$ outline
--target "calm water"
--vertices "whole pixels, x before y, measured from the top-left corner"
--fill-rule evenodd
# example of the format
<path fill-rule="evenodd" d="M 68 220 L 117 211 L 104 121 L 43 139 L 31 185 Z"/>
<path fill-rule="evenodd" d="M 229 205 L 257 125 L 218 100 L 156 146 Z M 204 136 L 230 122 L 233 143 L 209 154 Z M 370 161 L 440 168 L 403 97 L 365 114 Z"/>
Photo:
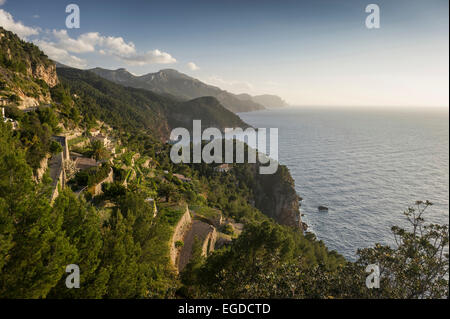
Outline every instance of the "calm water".
<path fill-rule="evenodd" d="M 306 109 L 281 109 L 238 114 L 244 121 L 255 127 L 279 127 L 279 162 L 288 166 L 295 181 L 298 194 L 304 198 L 302 205 L 303 220 L 309 225 L 309 229 L 330 248 L 336 250 L 349 259 L 355 259 L 356 248 L 372 246 L 376 242 L 391 244 L 393 239 L 389 228 L 394 225 L 406 226 L 402 211 L 417 200 L 431 200 L 434 204 L 426 215 L 428 221 L 449 224 L 449 119 L 447 110 L 402 110 Z M 319 212 L 317 208 L 320 204 L 329 207 L 329 212 Z"/>

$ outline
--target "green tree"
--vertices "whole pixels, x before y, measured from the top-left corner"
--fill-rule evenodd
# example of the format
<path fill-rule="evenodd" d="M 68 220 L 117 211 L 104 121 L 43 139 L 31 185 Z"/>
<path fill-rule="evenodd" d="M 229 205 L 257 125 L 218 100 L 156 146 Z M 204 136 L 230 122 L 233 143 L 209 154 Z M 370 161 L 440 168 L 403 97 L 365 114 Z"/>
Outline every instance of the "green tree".
<path fill-rule="evenodd" d="M 191 258 L 189 262 L 181 274 L 181 279 L 183 284 L 188 286 L 192 286 L 199 282 L 200 278 L 198 278 L 200 268 L 204 262 L 205 258 L 202 255 L 202 245 L 200 241 L 196 235 L 194 238 L 194 242 L 192 247 Z"/>
<path fill-rule="evenodd" d="M 127 218 L 132 221 L 133 237 L 138 244 L 142 247 L 144 246 L 149 237 L 150 229 L 152 227 L 153 215 L 153 209 L 152 205 L 145 201 L 145 197 L 140 194 L 133 193 L 128 191 L 125 196 L 124 196 L 118 200 L 119 204 L 119 208 L 123 216 Z"/>
<path fill-rule="evenodd" d="M 53 213 L 48 201 L 49 195 L 44 185 L 37 186 L 32 180 L 32 171 L 26 162 L 24 154 L 8 127 L 0 122 L 0 220 L 1 224 L 0 253 L 4 258 L 0 264 L 2 268 L 0 275 L 0 296 L 7 298 L 41 298 L 46 296 L 50 290 L 58 281 L 64 273 L 65 267 L 75 255 L 76 251 L 62 230 L 63 216 Z"/>
<path fill-rule="evenodd" d="M 377 243 L 374 248 L 358 249 L 359 259 L 357 263 L 363 267 L 369 264 L 377 264 L 380 269 L 380 289 L 372 289 L 372 297 L 417 299 L 430 298 L 448 298 L 449 284 L 448 280 L 449 268 L 449 259 L 448 248 L 449 240 L 448 225 L 426 224 L 423 216 L 425 212 L 433 203 L 427 201 L 417 201 L 414 206 L 407 209 L 404 214 L 410 225 L 410 229 L 405 229 L 395 226 L 391 228 L 396 243 L 396 247 L 384 246 Z"/>
<path fill-rule="evenodd" d="M 97 160 L 99 160 L 104 159 L 108 157 L 108 152 L 102 142 L 98 140 L 93 140 L 90 145 L 92 156 L 94 158 Z"/>
<path fill-rule="evenodd" d="M 177 189 L 172 183 L 166 182 L 162 182 L 159 187 L 158 190 L 158 196 L 163 197 L 164 197 L 167 202 L 174 201 L 175 201 L 179 198 Z"/>
<path fill-rule="evenodd" d="M 100 267 L 103 242 L 101 231 L 101 225 L 100 220 L 95 209 L 76 197 L 70 190 L 66 190 L 56 199 L 53 209 L 54 214 L 58 214 L 65 217 L 62 227 L 70 241 L 77 248 L 77 253 L 70 262 L 76 264 L 80 267 L 80 288 L 76 289 L 67 289 L 65 285 L 65 276 L 62 277 L 60 281 L 51 292 L 50 297 L 59 298 L 101 298 L 106 292 L 106 287 L 109 277 L 109 269 Z"/>
<path fill-rule="evenodd" d="M 59 123 L 59 119 L 55 112 L 54 112 L 52 108 L 48 107 L 43 107 L 45 108 L 38 109 L 37 113 L 41 124 L 47 123 L 51 128 L 53 133 L 56 134 L 60 132 L 61 130 L 58 125 Z"/>
<path fill-rule="evenodd" d="M 129 219 L 123 217 L 119 210 L 110 220 L 110 230 L 106 231 L 102 256 L 102 266 L 111 270 L 106 293 L 105 298 L 134 298 L 146 296 L 146 284 L 145 271 L 139 261 L 141 254 L 141 249 L 139 244 L 135 243 L 133 236 L 132 223 Z"/>

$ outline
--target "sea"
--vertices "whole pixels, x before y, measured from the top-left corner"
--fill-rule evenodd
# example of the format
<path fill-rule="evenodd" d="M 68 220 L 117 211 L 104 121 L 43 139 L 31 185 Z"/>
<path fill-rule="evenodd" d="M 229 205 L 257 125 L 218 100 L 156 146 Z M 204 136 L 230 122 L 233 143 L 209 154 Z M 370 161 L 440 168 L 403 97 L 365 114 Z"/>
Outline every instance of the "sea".
<path fill-rule="evenodd" d="M 408 224 L 403 212 L 418 200 L 429 200 L 434 204 L 424 213 L 425 222 L 444 224 L 449 224 L 449 119 L 448 108 L 362 108 L 290 107 L 238 114 L 242 120 L 256 128 L 278 128 L 278 161 L 288 167 L 295 182 L 296 191 L 303 199 L 301 203 L 302 220 L 307 223 L 308 229 L 331 250 L 335 250 L 350 260 L 356 260 L 358 248 L 372 247 L 375 243 L 395 245 L 391 227 L 395 225 L 407 228 Z M 327 206 L 329 211 L 319 211 L 318 206 Z"/>

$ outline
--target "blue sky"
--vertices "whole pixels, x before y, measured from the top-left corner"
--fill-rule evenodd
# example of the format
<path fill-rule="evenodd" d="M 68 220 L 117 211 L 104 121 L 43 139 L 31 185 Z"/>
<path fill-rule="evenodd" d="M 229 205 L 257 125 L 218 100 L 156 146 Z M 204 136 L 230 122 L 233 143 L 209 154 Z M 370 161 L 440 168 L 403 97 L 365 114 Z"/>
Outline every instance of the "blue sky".
<path fill-rule="evenodd" d="M 66 17 L 65 6 L 72 2 L 57 0 L 0 0 L 0 25 L 20 33 L 22 37 L 37 44 L 52 58 L 64 63 L 83 68 L 102 67 L 114 69 L 123 67 L 136 74 L 144 74 L 166 68 L 174 68 L 210 84 L 216 85 L 235 93 L 247 92 L 253 94 L 271 93 L 279 95 L 294 105 L 387 106 L 448 106 L 448 0 L 413 1 L 379 1 L 381 29 L 367 29 L 365 25 L 366 14 L 365 7 L 372 1 L 267 1 L 263 0 L 155 1 L 93 1 L 75 0 L 81 11 L 81 29 L 66 29 L 65 22 Z"/>

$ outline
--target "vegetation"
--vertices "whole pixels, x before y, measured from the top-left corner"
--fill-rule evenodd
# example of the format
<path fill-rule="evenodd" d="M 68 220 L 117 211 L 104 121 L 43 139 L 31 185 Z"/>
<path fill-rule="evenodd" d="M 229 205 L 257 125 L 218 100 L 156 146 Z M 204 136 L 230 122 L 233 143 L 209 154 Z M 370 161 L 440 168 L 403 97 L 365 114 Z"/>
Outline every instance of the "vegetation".
<path fill-rule="evenodd" d="M 184 246 L 184 242 L 182 241 L 176 241 L 175 244 L 175 248 L 176 248 L 178 249 L 183 247 Z"/>
<path fill-rule="evenodd" d="M 91 157 L 92 157 L 97 160 L 101 160 L 106 159 L 109 157 L 109 153 L 102 142 L 98 140 L 95 140 L 91 142 L 90 147 Z"/>
<path fill-rule="evenodd" d="M 15 110 L 16 118 L 20 119 L 20 126 L 17 135 L 21 143 L 21 147 L 25 150 L 26 158 L 29 165 L 34 169 L 38 168 L 41 160 L 43 158 L 48 154 L 58 153 L 61 149 L 52 141 L 51 137 L 59 133 L 60 129 L 58 126 L 59 121 L 54 110 L 50 107 L 46 108 L 40 108 L 35 111 L 26 113 Z"/>
<path fill-rule="evenodd" d="M 183 102 L 142 89 L 127 88 L 104 79 L 91 72 L 67 68 L 59 68 L 58 76 L 65 87 L 70 87 L 71 92 L 79 97 L 74 100 L 77 110 L 91 118 L 95 118 L 110 123 L 114 129 L 120 129 L 123 134 L 145 130 L 158 139 L 166 139 L 170 132 L 168 127 L 174 127 L 191 125 L 193 119 L 201 119 L 203 123 L 221 128 L 238 126 L 245 127 L 246 125 L 238 116 L 224 108 L 216 99 L 211 97 L 199 98 L 191 101 Z M 59 86 L 51 93 L 57 100 L 66 105 L 70 105 L 67 98 L 68 94 L 64 90 L 63 86 Z"/>
<path fill-rule="evenodd" d="M 106 178 L 110 172 L 111 168 L 109 164 L 103 164 L 98 167 L 93 167 L 86 170 L 80 171 L 76 174 L 73 180 L 71 181 L 75 188 L 81 188 L 86 186 L 90 187 L 100 182 Z"/>

